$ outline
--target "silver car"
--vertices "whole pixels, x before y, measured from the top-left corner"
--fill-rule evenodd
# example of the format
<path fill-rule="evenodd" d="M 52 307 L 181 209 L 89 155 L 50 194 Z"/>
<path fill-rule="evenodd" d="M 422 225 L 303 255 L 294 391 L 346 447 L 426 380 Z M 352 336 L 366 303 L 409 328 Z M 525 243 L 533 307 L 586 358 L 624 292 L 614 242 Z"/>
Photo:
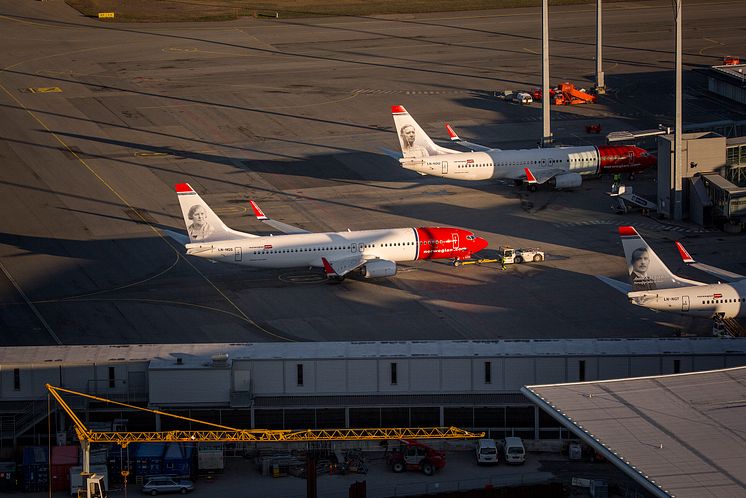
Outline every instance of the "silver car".
<path fill-rule="evenodd" d="M 193 490 L 194 486 L 193 482 L 189 480 L 167 477 L 150 477 L 142 488 L 143 493 L 152 495 L 154 496 L 163 493 L 180 493 L 184 494 Z"/>

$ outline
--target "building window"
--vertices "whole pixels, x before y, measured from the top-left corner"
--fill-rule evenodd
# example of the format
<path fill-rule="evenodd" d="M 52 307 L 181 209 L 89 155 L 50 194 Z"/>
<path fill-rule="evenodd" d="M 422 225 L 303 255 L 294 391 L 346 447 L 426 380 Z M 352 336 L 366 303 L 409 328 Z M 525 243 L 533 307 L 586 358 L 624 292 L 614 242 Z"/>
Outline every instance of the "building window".
<path fill-rule="evenodd" d="M 397 382 L 397 363 L 392 362 L 390 365 L 390 372 L 391 384 L 396 386 Z"/>
<path fill-rule="evenodd" d="M 303 364 L 297 364 L 296 367 L 297 381 L 297 385 L 299 386 L 303 386 L 304 381 L 303 376 Z"/>
<path fill-rule="evenodd" d="M 112 367 L 108 367 L 108 382 L 109 388 L 114 388 L 115 386 L 115 367 L 111 366 Z"/>
<path fill-rule="evenodd" d="M 673 370 L 676 374 L 680 373 L 680 361 L 679 359 L 675 359 L 673 362 Z"/>
<path fill-rule="evenodd" d="M 19 392 L 21 388 L 20 383 L 20 369 L 16 368 L 13 370 L 14 386 L 14 390 Z"/>
<path fill-rule="evenodd" d="M 579 360 L 578 368 L 579 367 L 578 373 L 579 381 L 583 382 L 584 381 L 586 376 L 585 369 L 586 365 L 585 360 Z"/>
<path fill-rule="evenodd" d="M 484 380 L 485 384 L 490 384 L 491 382 L 491 362 L 489 361 L 485 361 L 484 364 Z"/>

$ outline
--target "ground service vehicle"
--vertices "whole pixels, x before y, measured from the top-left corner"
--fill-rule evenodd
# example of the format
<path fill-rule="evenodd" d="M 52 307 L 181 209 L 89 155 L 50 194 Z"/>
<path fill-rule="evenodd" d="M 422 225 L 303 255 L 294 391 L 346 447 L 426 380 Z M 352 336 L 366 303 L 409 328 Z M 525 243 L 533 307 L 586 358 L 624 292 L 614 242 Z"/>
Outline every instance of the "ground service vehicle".
<path fill-rule="evenodd" d="M 505 437 L 502 442 L 503 453 L 505 462 L 511 464 L 521 464 L 525 463 L 525 449 L 520 437 Z"/>
<path fill-rule="evenodd" d="M 402 472 L 406 470 L 420 470 L 426 475 L 431 476 L 438 470 L 442 469 L 446 465 L 445 453 L 434 449 L 424 444 L 410 440 L 404 440 L 399 448 L 396 448 L 387 455 L 387 464 L 391 467 L 394 472 Z"/>
<path fill-rule="evenodd" d="M 191 480 L 180 479 L 164 476 L 162 477 L 152 477 L 147 480 L 141 491 L 146 494 L 154 495 L 169 493 L 179 493 L 184 494 L 194 490 L 194 486 Z"/>
<path fill-rule="evenodd" d="M 525 92 L 517 92 L 512 95 L 510 99 L 514 102 L 520 104 L 527 105 L 533 103 L 533 98 L 529 93 Z"/>
<path fill-rule="evenodd" d="M 523 248 L 515 249 L 509 246 L 500 246 L 498 252 L 504 264 L 515 263 L 519 264 L 528 261 L 538 262 L 543 261 L 545 256 L 544 252 L 537 248 Z"/>
<path fill-rule="evenodd" d="M 476 450 L 476 459 L 478 464 L 498 464 L 498 456 L 497 445 L 493 439 L 481 439 L 477 441 Z"/>

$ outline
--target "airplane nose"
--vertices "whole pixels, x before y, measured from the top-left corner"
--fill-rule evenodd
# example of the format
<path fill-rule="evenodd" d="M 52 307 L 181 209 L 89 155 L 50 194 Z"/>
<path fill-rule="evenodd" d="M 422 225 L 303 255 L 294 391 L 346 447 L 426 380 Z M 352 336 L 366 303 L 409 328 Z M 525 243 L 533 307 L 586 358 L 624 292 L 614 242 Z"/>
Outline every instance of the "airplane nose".
<path fill-rule="evenodd" d="M 475 248 L 473 252 L 478 252 L 487 247 L 488 246 L 488 242 L 487 240 L 480 237 L 476 237 L 475 244 Z"/>

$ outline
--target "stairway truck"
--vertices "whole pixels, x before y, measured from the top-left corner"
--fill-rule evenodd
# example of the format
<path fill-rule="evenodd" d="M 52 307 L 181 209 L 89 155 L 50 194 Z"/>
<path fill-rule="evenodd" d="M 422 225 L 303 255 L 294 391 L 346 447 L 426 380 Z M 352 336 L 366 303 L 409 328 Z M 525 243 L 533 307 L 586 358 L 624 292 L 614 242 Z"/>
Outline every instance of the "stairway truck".
<path fill-rule="evenodd" d="M 538 248 L 513 248 L 509 246 L 500 246 L 498 250 L 499 257 L 504 264 L 510 264 L 514 263 L 518 264 L 526 262 L 539 262 L 545 260 L 545 252 Z"/>

